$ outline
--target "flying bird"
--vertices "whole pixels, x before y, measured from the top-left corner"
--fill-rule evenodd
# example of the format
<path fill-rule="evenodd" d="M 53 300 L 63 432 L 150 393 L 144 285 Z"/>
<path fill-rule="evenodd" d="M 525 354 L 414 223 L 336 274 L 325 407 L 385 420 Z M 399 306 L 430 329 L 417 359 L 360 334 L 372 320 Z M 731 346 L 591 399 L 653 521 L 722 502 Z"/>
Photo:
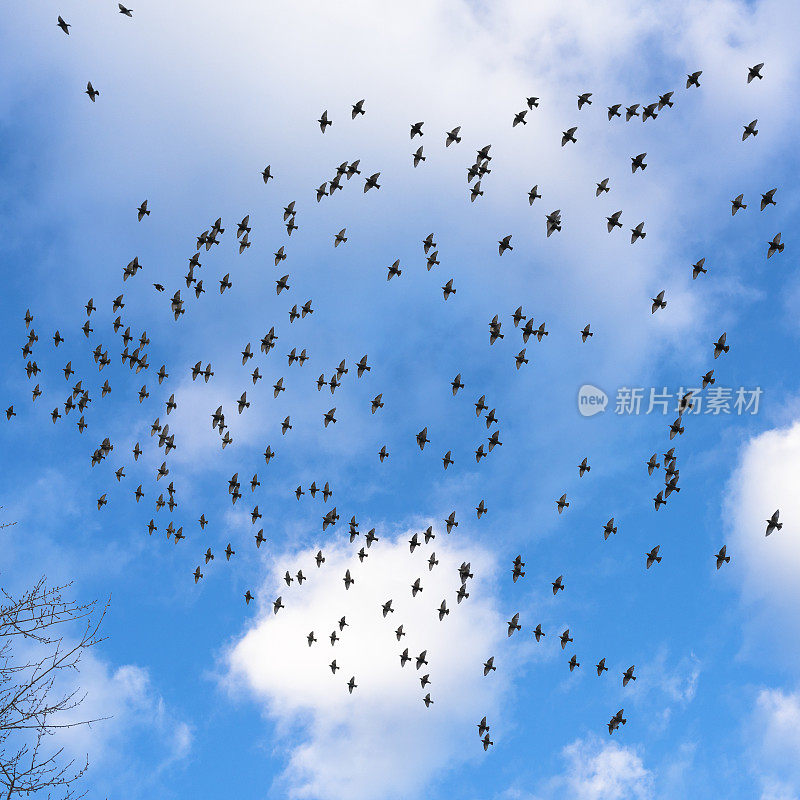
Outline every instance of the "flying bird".
<path fill-rule="evenodd" d="M 766 520 L 767 524 L 766 532 L 765 536 L 768 536 L 776 530 L 780 531 L 783 527 L 783 523 L 779 522 L 780 510 L 776 510 L 770 518 Z"/>
<path fill-rule="evenodd" d="M 751 83 L 756 78 L 760 80 L 763 79 L 763 75 L 761 73 L 762 68 L 765 66 L 763 62 L 755 65 L 749 68 L 747 78 L 747 84 Z"/>

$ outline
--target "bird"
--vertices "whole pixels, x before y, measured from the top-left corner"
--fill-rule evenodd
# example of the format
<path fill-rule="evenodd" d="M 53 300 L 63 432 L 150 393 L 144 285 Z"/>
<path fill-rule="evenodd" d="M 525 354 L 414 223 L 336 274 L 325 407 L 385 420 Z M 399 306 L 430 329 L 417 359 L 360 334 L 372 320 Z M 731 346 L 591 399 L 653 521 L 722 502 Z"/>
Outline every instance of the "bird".
<path fill-rule="evenodd" d="M 695 87 L 699 88 L 700 86 L 699 78 L 702 74 L 702 70 L 687 75 L 686 88 Z"/>
<path fill-rule="evenodd" d="M 566 492 L 556 501 L 558 512 L 560 515 L 565 508 L 569 507 L 569 503 L 567 500 Z"/>
<path fill-rule="evenodd" d="M 518 612 L 513 615 L 511 620 L 507 622 L 508 629 L 507 636 L 509 637 L 516 631 L 522 630 L 519 621 L 519 614 Z"/>
<path fill-rule="evenodd" d="M 645 222 L 641 222 L 637 225 L 631 229 L 631 244 L 635 243 L 639 239 L 644 239 L 647 234 L 643 231 L 644 223 Z"/>
<path fill-rule="evenodd" d="M 774 188 L 761 195 L 760 211 L 762 211 L 769 205 L 777 205 L 774 199 L 774 196 L 777 191 L 777 188 Z"/>
<path fill-rule="evenodd" d="M 622 684 L 625 688 L 630 680 L 636 681 L 636 676 L 632 673 L 634 673 L 634 667 L 632 664 L 623 674 Z"/>
<path fill-rule="evenodd" d="M 641 153 L 629 159 L 631 160 L 631 169 L 632 173 L 635 173 L 637 169 L 641 169 L 643 172 L 646 168 L 647 164 L 643 161 L 647 154 L 645 153 Z"/>
<path fill-rule="evenodd" d="M 604 671 L 608 671 L 608 669 L 605 665 L 605 658 L 602 658 L 596 666 L 597 674 L 600 677 Z"/>
<path fill-rule="evenodd" d="M 89 81 L 86 88 L 85 92 L 93 103 L 96 101 L 96 97 L 100 95 L 100 92 L 93 87 L 91 81 Z"/>
<path fill-rule="evenodd" d="M 569 629 L 567 628 L 560 636 L 561 649 L 564 650 L 567 643 L 574 641 L 569 635 Z"/>
<path fill-rule="evenodd" d="M 665 291 L 661 290 L 655 298 L 651 298 L 652 304 L 651 313 L 655 313 L 656 310 L 662 309 L 666 307 L 667 302 L 664 298 Z"/>
<path fill-rule="evenodd" d="M 576 143 L 575 133 L 577 130 L 577 126 L 569 128 L 568 130 L 562 132 L 561 147 L 565 146 L 569 142 Z"/>
<path fill-rule="evenodd" d="M 622 104 L 614 104 L 614 105 L 607 107 L 608 119 L 610 121 L 615 117 L 621 116 L 620 109 Z"/>
<path fill-rule="evenodd" d="M 541 624 L 539 623 L 534 630 L 533 634 L 535 637 L 538 643 L 542 637 L 547 636 L 542 630 Z"/>
<path fill-rule="evenodd" d="M 614 525 L 614 519 L 613 517 L 604 525 L 604 540 L 608 539 L 610 535 L 615 535 L 617 532 L 617 526 Z"/>
<path fill-rule="evenodd" d="M 724 353 L 728 353 L 730 346 L 726 344 L 726 333 L 724 332 L 718 339 L 714 344 L 714 358 L 716 359 L 720 354 Z"/>
<path fill-rule="evenodd" d="M 656 103 L 651 103 L 643 108 L 642 115 L 642 121 L 645 122 L 649 118 L 656 119 L 658 115 L 656 111 L 658 104 Z"/>
<path fill-rule="evenodd" d="M 363 98 L 352 105 L 351 117 L 354 121 L 357 116 L 366 114 L 363 107 L 365 102 Z"/>
<path fill-rule="evenodd" d="M 758 121 L 759 120 L 755 119 L 743 127 L 742 141 L 744 141 L 750 136 L 755 137 L 758 133 L 756 126 Z"/>
<path fill-rule="evenodd" d="M 422 136 L 423 134 L 422 127 L 424 124 L 424 122 L 411 123 L 410 138 L 413 139 L 415 135 Z"/>
<path fill-rule="evenodd" d="M 415 168 L 419 166 L 420 163 L 426 161 L 426 156 L 423 155 L 423 146 L 420 146 L 412 155 L 413 161 L 413 165 Z"/>
<path fill-rule="evenodd" d="M 763 62 L 755 65 L 749 68 L 747 78 L 747 84 L 751 83 L 753 79 L 763 79 L 763 75 L 761 74 L 761 70 L 764 66 Z"/>
<path fill-rule="evenodd" d="M 582 461 L 578 467 L 579 471 L 579 477 L 583 477 L 583 475 L 591 470 L 591 466 L 588 463 L 588 459 L 585 457 Z"/>
<path fill-rule="evenodd" d="M 325 129 L 333 124 L 328 118 L 326 109 L 322 114 L 319 120 L 318 118 L 318 123 L 323 134 L 325 133 Z"/>
<path fill-rule="evenodd" d="M 65 34 L 69 35 L 69 29 L 71 26 L 71 24 L 66 23 L 60 15 L 59 15 L 57 19 L 57 25 L 62 29 Z"/>
<path fill-rule="evenodd" d="M 684 428 L 681 424 L 681 417 L 679 416 L 670 426 L 670 432 L 669 437 L 671 441 L 676 435 L 680 435 L 684 432 Z M 668 496 L 669 492 L 665 495 Z"/>
<path fill-rule="evenodd" d="M 580 111 L 584 105 L 590 105 L 593 103 L 590 99 L 592 95 L 591 91 L 580 95 L 578 95 L 577 106 Z"/>
<path fill-rule="evenodd" d="M 620 709 L 611 719 L 608 724 L 609 734 L 613 734 L 614 731 L 618 729 L 620 725 L 625 725 L 627 721 L 623 716 L 624 712 L 624 709 Z"/>
<path fill-rule="evenodd" d="M 445 145 L 448 147 L 452 144 L 461 142 L 460 132 L 461 126 L 458 126 L 446 133 Z"/>
<path fill-rule="evenodd" d="M 739 209 L 747 209 L 747 205 L 743 201 L 743 193 L 734 198 L 731 202 L 732 206 L 731 212 L 733 217 Z"/>
<path fill-rule="evenodd" d="M 692 265 L 692 276 L 693 280 L 697 278 L 700 274 L 706 274 L 708 270 L 704 266 L 705 260 L 705 256 L 704 258 L 699 259 L 696 263 Z"/>
<path fill-rule="evenodd" d="M 562 230 L 561 218 L 561 214 L 560 210 L 556 210 L 546 215 L 546 234 L 548 237 L 554 232 Z"/>
<path fill-rule="evenodd" d="M 150 211 L 147 207 L 149 202 L 145 199 L 137 209 L 137 218 L 140 223 L 144 217 L 150 215 Z"/>
<path fill-rule="evenodd" d="M 720 549 L 715 555 L 716 563 L 716 569 L 719 570 L 724 563 L 729 563 L 731 558 L 727 554 L 726 546 L 724 544 Z"/>
<path fill-rule="evenodd" d="M 571 673 L 576 667 L 580 667 L 580 663 L 577 660 L 577 655 L 573 654 L 568 663 Z"/>
<path fill-rule="evenodd" d="M 505 251 L 514 249 L 510 242 L 511 242 L 512 235 L 507 235 L 498 241 L 499 249 L 499 254 L 502 256 Z"/>
<path fill-rule="evenodd" d="M 557 594 L 559 590 L 563 591 L 565 587 L 563 583 L 563 575 L 560 575 L 555 581 L 551 583 L 554 597 Z"/>
<path fill-rule="evenodd" d="M 608 185 L 610 178 L 605 178 L 596 184 L 596 197 L 598 197 L 603 193 L 607 193 L 611 190 Z"/>
<path fill-rule="evenodd" d="M 590 331 L 590 324 L 588 324 L 582 329 L 581 334 L 582 342 L 586 342 L 588 338 L 593 337 L 594 333 Z"/>
<path fill-rule="evenodd" d="M 783 523 L 779 522 L 780 509 L 779 509 L 774 512 L 770 518 L 766 520 L 767 524 L 766 532 L 765 536 L 768 536 L 776 530 L 780 531 L 783 527 Z"/>
<path fill-rule="evenodd" d="M 609 233 L 611 233 L 615 227 L 622 227 L 620 219 L 622 212 L 621 210 L 615 212 L 610 216 L 606 218 L 607 220 L 607 228 Z"/>
<path fill-rule="evenodd" d="M 779 231 L 768 244 L 767 258 L 769 258 L 777 252 L 782 253 L 784 249 L 785 245 L 781 241 L 781 234 Z"/>
<path fill-rule="evenodd" d="M 655 563 L 660 563 L 663 557 L 658 554 L 659 552 L 660 546 L 658 545 L 646 554 L 646 568 L 648 569 Z"/>

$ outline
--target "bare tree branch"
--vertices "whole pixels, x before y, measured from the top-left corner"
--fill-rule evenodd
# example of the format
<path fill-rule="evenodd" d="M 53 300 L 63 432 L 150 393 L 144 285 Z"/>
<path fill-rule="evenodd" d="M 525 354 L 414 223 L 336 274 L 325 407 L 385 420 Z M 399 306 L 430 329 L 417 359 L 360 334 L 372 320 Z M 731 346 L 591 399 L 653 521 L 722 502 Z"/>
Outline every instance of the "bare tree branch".
<path fill-rule="evenodd" d="M 88 760 L 79 766 L 63 757 L 63 747 L 49 752 L 45 739 L 61 730 L 90 725 L 107 717 L 74 721 L 69 714 L 85 700 L 79 689 L 66 692 L 56 689 L 56 681 L 62 673 L 77 672 L 83 652 L 103 641 L 99 631 L 110 602 L 99 610 L 96 601 L 81 603 L 64 599 L 61 593 L 72 585 L 49 587 L 44 576 L 17 598 L 0 587 L 0 744 L 0 799 L 43 792 L 49 799 L 76 800 L 86 793 L 76 794 L 76 785 L 88 768 Z M 28 659 L 16 657 L 15 644 L 24 646 Z M 72 634 L 75 623 L 82 623 L 82 632 L 76 639 Z M 14 523 L 1 523 L 0 530 L 7 527 Z"/>

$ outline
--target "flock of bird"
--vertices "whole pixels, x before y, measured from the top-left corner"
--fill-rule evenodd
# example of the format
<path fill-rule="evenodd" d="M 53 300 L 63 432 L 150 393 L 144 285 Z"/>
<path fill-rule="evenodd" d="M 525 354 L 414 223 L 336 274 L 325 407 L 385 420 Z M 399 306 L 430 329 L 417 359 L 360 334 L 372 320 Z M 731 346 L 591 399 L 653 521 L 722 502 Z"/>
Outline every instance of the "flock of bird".
<path fill-rule="evenodd" d="M 149 337 L 145 331 L 137 336 L 122 318 L 126 304 L 123 292 L 103 302 L 117 315 L 112 327 L 121 344 L 120 357 L 131 373 L 152 375 L 159 387 L 171 378 L 166 363 L 155 370 L 148 358 Z M 79 434 L 86 432 L 93 392 L 104 398 L 113 391 L 108 379 L 95 389 L 88 375 L 78 375 L 69 360 L 62 370 L 69 388 L 65 400 L 49 412 L 54 425 L 75 412 Z M 137 504 L 170 476 L 169 454 L 179 446 L 170 430 L 169 417 L 179 406 L 172 392 L 150 427 L 151 446 L 164 453 L 149 487 L 140 482 L 130 493 Z M 200 256 L 218 244 L 226 229 L 219 217 L 198 235 L 185 278 L 186 290 L 198 300 L 205 291 Z M 654 452 L 645 463 L 649 475 L 663 468 L 663 485 L 653 499 L 656 512 L 680 489 L 676 449 L 672 447 L 660 456 Z M 484 393 L 474 401 L 476 416 L 484 419 L 489 434 L 474 452 L 476 463 L 488 457 L 495 447 L 502 446 L 496 408 L 490 408 Z M 372 370 L 366 354 L 352 366 L 344 359 L 326 376 L 324 371 L 314 382 L 319 393 L 327 387 L 332 397 L 352 369 L 358 381 Z M 108 348 L 99 342 L 92 348 L 94 299 L 88 299 L 84 323 L 66 336 L 76 336 L 91 352 L 99 372 L 113 362 Z M 221 450 L 234 443 L 225 414 L 245 414 L 251 402 L 245 389 L 233 409 L 209 407 L 209 422 L 219 435 Z M 334 175 L 314 190 L 317 202 L 334 194 L 361 173 L 359 159 L 336 166 Z M 484 146 L 466 170 L 471 202 L 483 195 L 482 181 L 491 171 L 491 145 Z M 42 372 L 33 356 L 39 340 L 30 308 L 23 317 L 28 336 L 21 349 L 27 376 L 31 381 Z M 634 104 L 624 109 L 626 122 L 641 115 L 642 121 L 655 120 L 664 109 L 674 107 L 674 92 L 668 91 L 651 104 Z M 549 334 L 543 321 L 537 327 L 521 306 L 509 315 L 525 346 L 532 335 L 539 343 Z M 171 515 L 178 503 L 174 480 L 153 500 L 156 513 L 146 526 L 150 536 L 160 528 L 154 519 L 166 507 Z M 258 473 L 241 480 L 237 471 L 228 479 L 227 492 L 233 505 L 243 498 L 242 483 L 248 484 L 252 495 L 261 484 Z M 463 562 L 453 589 L 456 607 L 469 598 L 468 582 L 473 576 L 469 562 Z M 319 488 L 316 482 L 294 489 L 298 501 L 306 494 L 327 504 L 334 494 L 328 480 Z M 669 440 L 684 434 L 684 413 L 693 407 L 692 391 L 680 400 L 676 419 L 669 425 Z M 418 671 L 428 666 L 427 649 L 414 656 L 407 647 L 398 653 L 401 668 L 413 663 Z M 248 214 L 234 227 L 240 255 L 250 247 L 250 219 Z M 429 271 L 439 265 L 436 237 L 432 232 L 421 241 Z M 110 458 L 116 447 L 108 436 L 91 453 L 92 468 Z M 185 372 L 207 384 L 214 376 L 213 364 L 199 360 Z M 299 229 L 295 200 L 283 207 L 283 220 L 289 237 Z M 169 296 L 169 311 L 177 322 L 187 311 L 180 287 Z M 527 97 L 526 108 L 514 114 L 511 126 L 528 125 L 528 115 L 540 106 L 538 97 Z M 293 304 L 288 310 L 289 324 L 314 313 L 310 299 Z M 432 525 L 409 539 L 410 554 L 436 539 Z M 260 341 L 260 354 L 266 359 L 280 338 L 273 325 Z M 379 541 L 374 527 L 367 532 L 357 554 L 360 564 L 368 558 L 370 547 Z M 546 236 L 561 231 L 561 212 L 557 209 L 545 215 Z M 506 337 L 498 314 L 488 323 L 489 345 Z M 242 366 L 249 368 L 258 355 L 259 345 L 248 342 L 240 352 Z M 322 532 L 339 524 L 338 509 L 334 505 L 320 516 Z M 143 268 L 137 256 L 122 269 L 122 284 L 135 278 Z M 203 569 L 216 559 L 208 546 L 193 574 L 195 585 L 204 577 Z M 289 365 L 303 366 L 310 357 L 306 349 L 294 348 L 286 356 Z M 486 716 L 476 726 L 485 751 L 493 744 Z M 163 530 L 176 544 L 185 538 L 183 527 L 170 520 Z M 518 554 L 510 567 L 513 583 L 525 577 L 525 560 Z M 644 555 L 646 570 L 663 561 L 658 543 Z M 380 190 L 380 171 L 364 176 L 363 191 Z M 606 723 L 610 734 L 627 723 L 621 708 Z M 714 360 L 730 350 L 724 331 L 713 345 Z M 459 145 L 461 138 L 459 125 L 444 134 L 444 147 Z M 348 624 L 343 615 L 328 638 L 334 648 Z M 276 295 L 291 291 L 290 273 L 275 279 Z M 779 232 L 768 243 L 767 258 L 785 249 Z M 514 250 L 511 233 L 497 240 L 499 256 Z M 646 170 L 646 152 L 631 156 L 631 172 Z M 732 560 L 724 545 L 713 555 L 717 570 Z M 335 405 L 323 414 L 320 432 L 337 422 Z M 301 587 L 308 578 L 300 569 L 294 576 L 287 571 L 283 581 Z M 608 233 L 622 227 L 620 209 L 606 218 Z M 561 146 L 577 142 L 578 125 L 562 132 Z M 767 521 L 766 536 L 782 528 L 777 509 Z M 455 510 L 441 522 L 448 535 L 459 526 Z M 523 630 L 517 612 L 508 620 L 507 637 Z M 353 515 L 349 522 L 349 543 L 355 543 L 360 535 L 358 520 Z M 646 236 L 643 220 L 630 228 L 632 244 Z M 665 309 L 667 302 L 663 289 L 652 300 L 652 313 Z M 423 121 L 410 124 L 410 140 L 424 139 Z M 621 671 L 622 686 L 637 680 L 634 664 Z M 385 619 L 395 612 L 391 598 L 374 610 Z M 775 204 L 775 187 L 762 194 L 761 211 Z M 323 135 L 335 122 L 324 110 L 317 121 Z M 702 70 L 687 75 L 686 90 L 699 88 Z M 415 435 L 420 451 L 431 443 L 426 426 Z M 565 575 L 558 575 L 551 584 L 554 597 L 566 589 Z M 398 259 L 387 267 L 387 280 L 400 277 L 403 272 Z M 761 63 L 747 70 L 747 83 L 763 79 Z M 352 121 L 367 113 L 363 98 L 351 106 Z M 151 215 L 147 199 L 135 210 L 139 224 Z M 230 271 L 218 279 L 220 295 L 233 287 Z M 459 372 L 450 383 L 454 398 L 466 387 Z M 618 532 L 613 516 L 601 529 L 605 540 Z M 419 167 L 427 158 L 421 144 L 412 155 L 413 168 Z M 333 247 L 347 245 L 347 231 L 345 227 L 333 235 Z M 383 396 L 379 391 L 369 405 L 373 416 L 384 407 Z M 742 140 L 757 136 L 757 119 L 744 126 Z M 704 257 L 692 266 L 692 278 L 708 273 Z M 608 176 L 596 183 L 597 198 L 611 191 Z M 578 95 L 577 110 L 593 105 L 591 92 Z M 570 507 L 566 492 L 554 502 L 559 515 Z M 558 634 L 562 651 L 573 642 L 569 628 Z M 609 122 L 623 114 L 620 103 L 606 107 Z M 276 268 L 288 257 L 285 244 L 273 253 Z M 452 277 L 441 287 L 445 300 L 456 293 Z M 741 194 L 732 201 L 732 214 L 748 208 Z M 496 668 L 493 654 L 483 663 L 483 674 L 488 677 Z M 436 612 L 443 622 L 451 611 L 444 597 Z M 283 376 L 272 385 L 274 399 L 286 390 Z M 514 358 L 518 370 L 528 363 L 524 346 Z M 420 576 L 408 587 L 414 598 L 424 589 Z M 257 363 L 250 374 L 253 388 L 264 377 Z M 585 344 L 594 334 L 589 323 L 577 333 Z M 530 628 L 537 643 L 547 635 L 540 623 Z M 347 592 L 357 579 L 348 568 L 342 579 Z M 136 392 L 140 404 L 151 396 L 146 382 Z M 126 479 L 126 463 L 112 471 L 117 483 Z M 260 173 L 264 185 L 275 179 L 269 164 Z M 455 463 L 451 449 L 442 455 L 443 470 Z M 254 528 L 262 517 L 257 503 L 249 513 Z M 263 454 L 266 467 L 277 454 L 268 443 Z M 89 81 L 85 92 L 94 104 L 100 94 Z M 56 349 L 64 343 L 66 337 L 57 329 L 51 338 Z M 592 469 L 587 457 L 577 467 L 580 478 Z M 702 388 L 715 382 L 713 368 L 702 376 Z M 536 185 L 528 192 L 529 205 L 542 198 Z M 598 677 L 609 671 L 603 656 L 595 666 Z M 254 535 L 256 549 L 267 540 L 262 527 Z M 30 390 L 34 403 L 44 394 L 39 382 Z M 439 564 L 434 551 L 425 559 L 430 572 Z M 321 646 L 313 630 L 305 636 L 309 647 Z M 284 437 L 293 429 L 290 415 L 280 425 Z M 419 680 L 424 692 L 431 683 L 430 673 L 424 671 Z M 489 511 L 482 499 L 475 508 L 478 520 Z M 131 455 L 136 463 L 145 450 L 137 441 Z M 321 548 L 313 559 L 318 570 L 326 563 Z M 237 554 L 229 541 L 223 553 L 227 562 Z M 568 662 L 570 672 L 582 666 L 574 652 Z M 282 595 L 272 602 L 274 615 L 284 608 Z M 350 695 L 358 687 L 355 674 L 345 684 Z M 406 633 L 402 623 L 395 630 L 398 647 Z M 384 444 L 377 454 L 381 463 L 391 456 Z M 69 36 L 71 25 L 58 16 L 58 26 Z M 108 505 L 107 492 L 97 499 L 98 510 Z M 157 296 L 168 291 L 162 283 L 152 283 Z M 435 702 L 429 690 L 421 698 L 427 707 Z M 8 422 L 17 415 L 13 404 L 5 411 Z M 203 530 L 209 522 L 203 512 L 196 523 Z M 243 597 L 247 605 L 256 597 L 248 587 Z M 329 666 L 334 676 L 341 667 L 334 657 Z M 132 18 L 132 11 L 119 3 L 119 13 Z"/>

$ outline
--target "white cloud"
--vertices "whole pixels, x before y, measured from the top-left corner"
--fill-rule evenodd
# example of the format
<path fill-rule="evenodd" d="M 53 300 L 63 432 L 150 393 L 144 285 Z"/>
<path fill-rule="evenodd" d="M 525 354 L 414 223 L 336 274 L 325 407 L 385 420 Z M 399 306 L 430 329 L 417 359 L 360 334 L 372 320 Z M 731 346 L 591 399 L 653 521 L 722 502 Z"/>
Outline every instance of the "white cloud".
<path fill-rule="evenodd" d="M 755 755 L 753 763 L 762 785 L 762 800 L 791 800 L 800 794 L 800 693 L 776 689 L 762 688 L 758 694 L 749 731 L 750 748 Z"/>
<path fill-rule="evenodd" d="M 543 800 L 547 798 L 568 797 L 572 800 L 648 800 L 654 796 L 654 778 L 652 772 L 645 767 L 641 757 L 634 748 L 623 746 L 614 741 L 604 742 L 594 736 L 584 739 L 578 738 L 564 748 L 562 755 L 566 762 L 566 768 L 562 774 L 552 778 L 534 794 L 535 800 Z"/>
<path fill-rule="evenodd" d="M 318 570 L 312 561 L 316 548 L 279 559 L 259 592 L 259 615 L 226 654 L 226 684 L 233 690 L 245 688 L 263 705 L 265 713 L 275 722 L 289 751 L 284 779 L 295 797 L 332 798 L 409 797 L 445 767 L 484 756 L 475 727 L 480 718 L 488 714 L 493 736 L 502 736 L 498 723 L 499 700 L 520 657 L 511 653 L 517 640 L 507 640 L 503 614 L 498 611 L 491 593 L 492 556 L 479 548 L 467 547 L 440 531 L 433 542 L 409 555 L 408 534 L 374 543 L 364 564 L 359 563 L 352 546 L 340 544 L 323 548 L 327 562 Z M 470 597 L 457 605 L 458 565 L 470 560 L 475 578 L 468 583 Z M 429 664 L 418 671 L 412 662 L 401 669 L 399 655 L 406 646 L 413 657 L 426 649 Z M 302 586 L 287 588 L 280 577 L 287 569 L 294 574 L 300 567 L 310 580 Z M 327 638 L 343 615 L 348 623 L 334 647 Z M 497 671 L 484 678 L 482 664 L 491 654 L 496 656 Z M 436 610 L 444 598 L 452 612 L 440 623 Z M 391 597 L 395 611 L 384 620 L 380 606 Z M 418 577 L 422 578 L 423 593 L 412 599 L 411 584 Z M 274 616 L 271 600 L 282 594 L 285 608 Z M 346 592 L 342 578 L 349 567 L 356 583 Z M 430 572 L 426 561 L 433 550 L 440 563 Z M 345 683 L 354 674 L 358 688 L 350 696 Z M 402 623 L 407 634 L 398 644 L 394 631 Z M 428 690 L 435 703 L 427 710 L 421 699 Z M 427 672 L 432 684 L 422 691 L 419 678 Z M 305 638 L 312 629 L 319 642 L 309 647 Z M 342 670 L 333 675 L 328 665 L 335 657 Z"/>
<path fill-rule="evenodd" d="M 762 789 L 761 800 L 797 800 L 800 796 L 798 790 L 784 783 L 770 779 L 765 781 Z"/>
<path fill-rule="evenodd" d="M 89 726 L 80 726 L 69 730 L 61 743 L 77 760 L 88 754 L 92 768 L 107 773 L 130 761 L 131 742 L 143 735 L 158 746 L 161 753 L 159 760 L 150 767 L 159 772 L 174 762 L 186 757 L 191 750 L 192 734 L 189 725 L 178 718 L 166 705 L 164 700 L 153 685 L 147 669 L 133 664 L 128 664 L 115 668 L 89 652 L 84 652 L 75 681 L 79 688 L 79 696 L 85 694 L 84 701 L 64 718 L 69 721 L 92 719 L 101 720 Z"/>
<path fill-rule="evenodd" d="M 653 728 L 660 731 L 666 728 L 676 708 L 684 708 L 694 699 L 701 670 L 701 662 L 693 652 L 678 659 L 673 658 L 667 648 L 662 645 L 651 659 L 637 666 L 638 680 L 630 691 L 631 701 L 647 709 L 648 724 Z"/>
<path fill-rule="evenodd" d="M 765 756 L 768 760 L 794 765 L 797 770 L 800 764 L 800 693 L 792 693 L 777 689 L 763 689 L 759 692 L 756 702 L 756 715 L 761 732 L 761 742 Z"/>
<path fill-rule="evenodd" d="M 532 242 L 559 263 L 559 271 L 543 270 L 538 279 L 542 305 L 562 307 L 564 266 L 569 265 L 571 309 L 591 308 L 610 345 L 602 359 L 619 365 L 621 351 L 634 351 L 642 361 L 654 339 L 694 347 L 685 331 L 703 325 L 710 306 L 689 290 L 689 261 L 681 274 L 673 269 L 685 256 L 682 216 L 696 218 L 709 189 L 733 171 L 756 169 L 792 114 L 779 99 L 790 93 L 796 51 L 788 37 L 796 6 L 764 1 L 751 10 L 736 0 L 673 3 L 669 21 L 642 0 L 576 1 L 565 7 L 505 0 L 485 6 L 457 0 L 415 1 L 393 9 L 367 2 L 336 4 L 301 2 L 283 7 L 279 16 L 260 2 L 244 2 L 235 16 L 220 14 L 217 4 L 182 0 L 168 5 L 143 3 L 132 25 L 74 8 L 72 38 L 52 48 L 53 33 L 32 10 L 26 31 L 43 58 L 57 60 L 61 91 L 99 72 L 104 93 L 88 125 L 86 104 L 69 104 L 63 121 L 70 150 L 53 179 L 81 183 L 90 173 L 98 203 L 121 203 L 120 187 L 141 186 L 156 211 L 151 223 L 171 239 L 190 240 L 210 213 L 253 210 L 255 253 L 274 233 L 267 218 L 255 211 L 277 186 L 283 200 L 298 191 L 302 214 L 311 214 L 327 228 L 343 214 L 356 226 L 364 207 L 352 191 L 316 207 L 309 193 L 340 159 L 358 155 L 385 175 L 383 192 L 370 198 L 370 214 L 384 236 L 394 236 L 397 202 L 404 204 L 412 185 L 419 199 L 401 223 L 412 227 L 423 213 L 437 222 L 444 207 L 476 253 L 493 252 L 498 229 L 514 231 L 523 248 Z M 605 103 L 642 101 L 643 84 L 659 76 L 641 68 L 643 40 L 647 42 L 650 63 L 664 64 L 677 104 L 652 125 L 607 123 Z M 612 176 L 614 208 L 625 208 L 624 221 L 647 219 L 648 239 L 635 247 L 605 233 L 603 216 L 612 209 L 592 195 L 599 168 Z M 465 199 L 466 152 L 491 140 L 495 157 L 480 217 Z M 544 241 L 541 209 L 529 210 L 523 196 L 534 182 L 543 189 L 545 206 L 564 208 L 565 235 Z M 768 122 L 743 168 L 732 130 L 745 108 Z M 426 169 L 411 170 L 408 123 L 425 119 Z M 126 152 L 126 163 L 104 171 L 89 169 L 107 141 Z M 769 51 L 768 80 L 746 93 L 743 70 Z M 526 128 L 511 129 L 510 118 L 532 92 L 544 96 Z M 629 151 L 651 150 L 650 182 L 627 174 Z M 504 264 L 511 287 L 529 278 L 529 266 L 518 252 Z M 465 144 L 442 153 L 442 132 L 461 123 Z M 652 319 L 648 297 L 666 287 L 669 312 Z M 580 124 L 580 147 L 560 149 L 559 130 Z M 682 90 L 685 70 L 704 69 L 702 90 Z M 594 91 L 594 106 L 578 113 L 574 101 L 577 88 Z M 313 120 L 327 106 L 335 123 L 323 138 Z M 348 105 L 365 96 L 368 115 L 351 124 Z M 272 160 L 277 182 L 265 190 L 257 171 Z M 109 224 L 108 239 L 97 246 L 114 253 L 122 234 Z M 463 266 L 482 276 L 485 264 L 478 258 Z M 76 220 L 76 244 L 83 254 L 87 243 Z M 700 136 L 715 140 L 713 151 L 695 145 Z M 640 313 L 630 315 L 630 297 L 641 298 Z M 8 94 L 28 84 L 10 78 Z M 485 287 L 484 298 L 492 299 L 503 288 Z M 333 36 L 337 37 L 336 58 L 327 58 Z M 772 25 L 779 7 L 787 23 Z M 293 150 L 304 155 L 292 163 L 285 154 Z M 224 163 L 225 178 L 210 166 Z M 210 165 L 200 179 L 197 164 Z M 669 168 L 678 159 L 686 170 Z"/>
<path fill-rule="evenodd" d="M 742 591 L 745 599 L 779 612 L 779 616 L 770 627 L 796 618 L 797 603 L 800 599 L 800 582 L 796 579 L 800 569 L 800 494 L 797 490 L 797 476 L 800 472 L 800 420 L 787 427 L 767 431 L 749 440 L 743 448 L 738 466 L 730 481 L 726 505 L 732 532 L 730 552 L 742 577 Z M 780 509 L 784 528 L 765 538 L 766 520 L 776 509 Z"/>

